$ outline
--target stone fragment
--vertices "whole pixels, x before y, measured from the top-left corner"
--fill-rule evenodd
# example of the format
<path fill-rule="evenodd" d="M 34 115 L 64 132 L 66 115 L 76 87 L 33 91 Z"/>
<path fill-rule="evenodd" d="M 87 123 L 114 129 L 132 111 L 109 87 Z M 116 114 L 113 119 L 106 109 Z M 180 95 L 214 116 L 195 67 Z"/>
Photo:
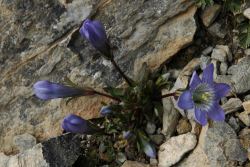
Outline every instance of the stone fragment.
<path fill-rule="evenodd" d="M 163 102 L 163 124 L 162 133 L 166 136 L 167 140 L 175 131 L 177 123 L 178 125 L 178 120 L 180 115 L 178 111 L 175 107 L 173 103 L 173 99 L 171 97 L 167 97 L 162 100 Z M 168 91 L 163 91 L 163 94 L 170 92 Z"/>
<path fill-rule="evenodd" d="M 215 22 L 215 23 L 211 25 L 208 29 L 208 30 L 210 34 L 218 37 L 223 39 L 226 35 L 226 32 L 223 26 L 219 23 Z"/>
<path fill-rule="evenodd" d="M 238 115 L 238 116 L 241 121 L 247 126 L 249 127 L 250 125 L 250 113 L 246 111 L 242 112 Z"/>
<path fill-rule="evenodd" d="M 228 122 L 229 126 L 230 125 L 237 133 L 238 131 L 240 128 L 240 126 L 238 120 L 232 116 L 232 118 L 231 116 Z"/>
<path fill-rule="evenodd" d="M 211 52 L 212 54 L 213 48 L 214 47 L 210 46 L 208 47 L 202 51 L 202 55 L 206 56 L 210 54 Z"/>
<path fill-rule="evenodd" d="M 33 136 L 27 133 L 24 134 L 15 136 L 14 138 L 14 142 L 17 147 L 20 151 L 21 152 L 22 152 L 33 147 L 35 144 L 36 146 L 36 138 Z"/>
<path fill-rule="evenodd" d="M 216 45 L 216 48 L 223 50 L 226 52 L 227 58 L 228 61 L 231 62 L 233 58 L 232 55 L 231 51 L 228 45 Z"/>
<path fill-rule="evenodd" d="M 79 146 L 80 144 L 80 139 L 79 137 L 72 134 L 67 134 L 54 138 L 48 139 L 50 140 L 40 143 L 36 145 L 30 149 L 26 150 L 23 152 L 13 156 L 7 156 L 3 154 L 0 154 L 0 167 L 21 167 L 25 166 L 36 167 L 41 167 L 68 166 L 72 166 L 75 162 L 81 153 L 81 150 Z"/>
<path fill-rule="evenodd" d="M 159 159 L 159 163 L 158 167 L 169 167 L 177 163 L 186 153 L 190 151 L 196 146 L 197 140 L 195 135 L 191 133 L 187 133 L 187 134 L 180 135 L 178 136 L 172 137 L 163 144 L 160 147 L 160 149 L 158 155 Z"/>
<path fill-rule="evenodd" d="M 250 100 L 246 101 L 245 100 L 242 104 L 243 107 L 245 111 L 248 111 L 246 112 L 250 113 Z"/>
<path fill-rule="evenodd" d="M 222 105 L 222 107 L 224 110 L 226 114 L 232 113 L 237 111 L 242 108 L 242 101 L 238 98 L 230 98 L 226 103 Z"/>
<path fill-rule="evenodd" d="M 226 62 L 227 60 L 227 55 L 225 51 L 221 49 L 217 48 L 213 49 L 213 51 L 211 57 L 213 59 L 217 60 L 221 62 Z"/>
<path fill-rule="evenodd" d="M 121 152 L 119 152 L 118 154 L 117 152 L 116 159 L 117 161 L 121 163 L 124 163 L 127 159 L 125 154 Z"/>
<path fill-rule="evenodd" d="M 220 72 L 222 75 L 226 75 L 228 67 L 227 63 L 223 62 L 220 64 Z"/>
<path fill-rule="evenodd" d="M 125 161 L 125 163 L 120 167 L 150 167 L 150 165 L 138 162 L 134 161 L 130 161 L 129 160 Z"/>
<path fill-rule="evenodd" d="M 240 141 L 242 145 L 246 150 L 250 148 L 250 128 L 248 127 L 249 128 L 244 128 L 244 129 L 240 131 L 239 135 Z"/>
<path fill-rule="evenodd" d="M 243 15 L 249 19 L 250 19 L 250 8 L 248 8 L 244 10 Z"/>
<path fill-rule="evenodd" d="M 217 17 L 219 14 L 221 10 L 221 5 L 217 4 L 213 4 L 215 5 L 207 6 L 202 12 L 201 17 L 203 24 L 207 27 L 211 25 Z"/>
<path fill-rule="evenodd" d="M 165 139 L 164 135 L 160 134 L 155 134 L 157 135 L 151 135 L 149 136 L 152 141 L 153 142 L 157 145 L 159 145 L 163 143 Z"/>
<path fill-rule="evenodd" d="M 188 120 L 183 118 L 179 120 L 178 124 L 176 129 L 178 134 L 181 135 L 179 134 L 184 134 L 190 132 L 191 132 L 192 128 L 192 127 Z"/>
<path fill-rule="evenodd" d="M 244 53 L 245 53 L 246 56 L 250 56 L 250 49 L 245 49 Z"/>
<path fill-rule="evenodd" d="M 206 154 L 209 160 L 210 165 L 213 166 L 229 166 L 235 163 L 235 161 L 244 162 L 246 161 L 247 157 L 247 151 L 242 147 L 240 142 L 235 132 L 234 131 L 227 123 L 223 122 L 214 122 L 208 129 L 205 136 L 204 145 L 204 151 Z"/>
<path fill-rule="evenodd" d="M 156 130 L 156 125 L 154 123 L 148 122 L 146 126 L 146 132 L 149 134 L 154 134 Z"/>
<path fill-rule="evenodd" d="M 228 74 L 231 74 L 231 82 L 233 87 L 232 87 L 234 92 L 238 94 L 241 94 L 246 92 L 250 90 L 250 70 L 249 65 L 250 67 L 250 57 L 248 56 L 241 58 L 238 63 L 229 67 L 228 72 Z"/>
<path fill-rule="evenodd" d="M 207 56 L 201 55 L 200 60 L 201 64 L 200 65 L 201 69 L 205 69 L 207 66 L 208 65 L 211 63 L 211 57 Z"/>

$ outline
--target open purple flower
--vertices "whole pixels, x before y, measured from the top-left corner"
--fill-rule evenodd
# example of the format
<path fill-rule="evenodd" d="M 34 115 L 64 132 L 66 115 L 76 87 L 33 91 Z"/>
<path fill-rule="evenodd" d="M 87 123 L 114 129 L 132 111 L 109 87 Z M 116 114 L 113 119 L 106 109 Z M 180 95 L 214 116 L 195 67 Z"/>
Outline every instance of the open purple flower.
<path fill-rule="evenodd" d="M 195 115 L 196 120 L 203 126 L 207 124 L 207 118 L 209 118 L 216 121 L 223 121 L 225 118 L 225 114 L 223 110 L 220 106 L 219 103 L 220 99 L 228 94 L 230 90 L 230 86 L 224 83 L 216 83 L 213 81 L 213 77 L 214 67 L 212 63 L 205 68 L 203 72 L 202 79 L 200 79 L 196 72 L 197 71 L 193 72 L 190 83 L 189 84 L 189 90 L 183 92 L 179 98 L 177 103 L 179 107 L 186 110 L 189 109 L 194 109 Z"/>
<path fill-rule="evenodd" d="M 89 20 L 91 19 L 86 19 L 80 29 L 80 34 L 85 38 L 98 50 L 106 57 L 104 58 L 111 59 L 112 57 L 112 55 L 110 47 L 106 33 L 104 28 L 101 22 L 95 20 L 93 21 Z"/>
<path fill-rule="evenodd" d="M 62 128 L 67 132 L 75 133 L 86 134 L 91 134 L 95 133 L 100 132 L 101 129 L 100 129 L 88 121 L 78 116 L 73 114 L 69 114 L 69 115 L 65 117 L 62 123 Z"/>
<path fill-rule="evenodd" d="M 78 96 L 93 95 L 96 93 L 92 90 L 90 90 L 84 89 L 74 88 L 62 85 L 57 83 L 53 83 L 49 81 L 43 80 L 44 81 L 39 81 L 34 84 L 33 87 L 35 94 L 38 98 L 45 100 L 58 98 L 69 97 Z"/>

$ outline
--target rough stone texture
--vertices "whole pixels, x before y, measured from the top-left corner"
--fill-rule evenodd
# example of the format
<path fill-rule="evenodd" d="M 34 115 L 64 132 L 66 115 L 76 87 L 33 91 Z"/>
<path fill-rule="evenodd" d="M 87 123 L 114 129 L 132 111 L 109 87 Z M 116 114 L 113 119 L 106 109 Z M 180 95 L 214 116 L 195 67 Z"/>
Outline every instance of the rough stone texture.
<path fill-rule="evenodd" d="M 182 134 L 186 133 L 191 132 L 192 128 L 192 127 L 188 120 L 186 119 L 182 119 L 184 118 L 180 119 L 176 128 L 178 134 Z"/>
<path fill-rule="evenodd" d="M 214 167 L 221 166 L 219 167 L 236 166 L 238 160 L 240 162 L 245 162 L 247 158 L 247 153 L 240 143 L 239 139 L 237 139 L 237 136 L 233 129 L 226 123 L 224 122 L 214 122 L 211 126 L 207 131 L 205 136 L 204 145 L 204 151 L 206 154 L 209 160 L 210 165 Z"/>
<path fill-rule="evenodd" d="M 17 147 L 20 151 L 21 152 L 22 152 L 33 147 L 36 143 L 36 138 L 33 136 L 29 134 L 25 133 L 26 134 L 19 135 L 14 137 L 14 142 Z"/>
<path fill-rule="evenodd" d="M 238 98 L 230 98 L 226 103 L 222 105 L 222 107 L 224 110 L 226 114 L 232 113 L 237 111 L 242 108 L 242 101 Z"/>
<path fill-rule="evenodd" d="M 226 62 L 227 60 L 227 55 L 225 51 L 221 49 L 215 48 L 215 50 L 214 48 L 211 56 L 212 58 L 213 59 L 217 60 L 221 62 Z"/>
<path fill-rule="evenodd" d="M 53 139 L 51 139 L 42 143 L 40 143 L 36 145 L 32 148 L 27 150 L 22 153 L 12 156 L 7 156 L 2 153 L 0 155 L 0 167 L 60 167 L 67 167 L 72 166 L 77 159 L 80 154 L 80 147 L 79 149 L 80 142 L 80 138 L 72 134 L 67 134 Z"/>
<path fill-rule="evenodd" d="M 173 165 L 177 163 L 186 153 L 190 151 L 196 146 L 197 140 L 195 135 L 191 133 L 187 133 L 187 134 L 180 135 L 178 136 L 172 137 L 163 144 L 160 147 L 158 155 L 159 159 L 159 163 L 158 166 L 161 167 L 168 167 Z"/>
<path fill-rule="evenodd" d="M 101 101 L 109 101 L 103 97 L 80 98 L 72 100 L 66 106 L 66 100 L 41 101 L 32 96 L 32 86 L 37 80 L 46 79 L 56 82 L 62 82 L 66 76 L 80 86 L 92 86 L 98 88 L 104 85 L 117 85 L 121 83 L 121 78 L 114 68 L 101 58 L 99 53 L 87 42 L 80 37 L 78 29 L 83 19 L 91 17 L 102 21 L 106 27 L 111 43 L 115 45 L 114 50 L 115 58 L 122 69 L 132 76 L 140 67 L 143 62 L 147 62 L 152 69 L 156 68 L 192 41 L 196 28 L 194 16 L 196 9 L 193 0 L 119 0 L 115 1 L 103 0 L 76 0 L 72 1 L 54 0 L 30 0 L 26 1 L 17 0 L 13 1 L 1 1 L 0 12 L 0 78 L 0 123 L 0 151 L 9 154 L 17 153 L 18 149 L 13 142 L 13 137 L 27 132 L 36 137 L 38 142 L 57 135 L 61 133 L 60 124 L 63 117 L 69 113 L 76 113 L 88 119 L 98 116 Z"/>
<path fill-rule="evenodd" d="M 247 57 L 242 58 L 237 64 L 232 66 L 228 69 L 228 73 L 232 75 L 231 80 L 231 81 L 233 85 L 234 91 L 239 94 L 240 93 L 244 93 L 250 90 L 250 78 L 249 80 L 250 72 L 250 56 L 245 56 Z"/>
<path fill-rule="evenodd" d="M 209 161 L 206 154 L 205 153 L 203 149 L 204 147 L 204 143 L 206 132 L 208 128 L 208 126 L 204 126 L 206 127 L 203 127 L 200 134 L 198 143 L 196 147 L 187 157 L 177 164 L 176 163 L 175 167 L 213 167 L 211 166 L 210 166 Z"/>
<path fill-rule="evenodd" d="M 250 113 L 247 111 L 243 111 L 245 112 L 241 112 L 238 116 L 241 121 L 247 126 L 249 127 L 250 125 Z"/>
<path fill-rule="evenodd" d="M 246 18 L 250 19 L 250 8 L 246 9 L 245 9 L 243 13 L 245 17 L 248 17 Z"/>
<path fill-rule="evenodd" d="M 162 132 L 166 137 L 167 138 L 171 137 L 173 133 L 174 133 L 176 129 L 176 125 L 178 124 L 178 120 L 180 116 L 179 112 L 178 111 L 175 107 L 174 104 L 174 99 L 170 97 L 169 97 L 162 99 L 163 103 L 163 127 Z M 167 91 L 163 91 L 164 95 L 166 93 L 170 93 Z"/>
<path fill-rule="evenodd" d="M 211 25 L 208 29 L 209 33 L 214 36 L 216 36 L 223 39 L 226 35 L 226 33 L 225 29 L 220 23 L 216 22 L 215 23 Z"/>
<path fill-rule="evenodd" d="M 125 161 L 125 163 L 120 167 L 150 167 L 150 165 L 141 163 L 140 162 L 132 161 Z"/>
<path fill-rule="evenodd" d="M 250 100 L 243 102 L 242 105 L 245 110 L 246 112 L 247 110 L 250 114 Z"/>
<path fill-rule="evenodd" d="M 201 17 L 203 23 L 206 27 L 210 26 L 211 22 L 212 24 L 213 22 L 219 14 L 221 10 L 221 5 L 217 4 L 213 4 L 215 5 L 207 6 L 203 11 Z"/>

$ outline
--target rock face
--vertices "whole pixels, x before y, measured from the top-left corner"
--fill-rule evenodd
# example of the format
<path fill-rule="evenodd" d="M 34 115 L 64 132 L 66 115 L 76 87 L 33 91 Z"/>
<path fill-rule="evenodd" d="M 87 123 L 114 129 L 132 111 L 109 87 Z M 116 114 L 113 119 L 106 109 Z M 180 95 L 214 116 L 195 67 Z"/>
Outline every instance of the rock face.
<path fill-rule="evenodd" d="M 7 156 L 2 153 L 0 155 L 0 167 L 20 167 L 24 166 L 35 167 L 59 167 L 57 166 L 67 167 L 72 166 L 75 162 L 80 154 L 80 138 L 72 134 L 66 134 L 49 140 L 42 143 L 40 143 L 34 146 L 34 147 L 14 156 Z"/>
<path fill-rule="evenodd" d="M 211 166 L 219 166 L 223 167 L 232 166 L 237 166 L 237 161 L 241 162 L 245 162 L 247 159 L 247 152 L 242 146 L 236 134 L 232 128 L 226 123 L 224 122 L 220 122 L 222 123 L 214 123 L 211 128 L 208 129 L 206 133 L 204 144 L 204 151 L 206 154 L 209 160 Z"/>
<path fill-rule="evenodd" d="M 159 167 L 169 167 L 175 164 L 181 159 L 183 155 L 189 151 L 190 151 L 196 146 L 197 140 L 195 135 L 191 133 L 187 133 L 187 134 L 180 135 L 178 136 L 172 137 L 163 144 L 160 146 L 159 155 Z"/>
<path fill-rule="evenodd" d="M 66 100 L 40 101 L 32 95 L 32 85 L 38 80 L 46 79 L 56 82 L 63 82 L 63 78 L 67 77 L 80 86 L 91 86 L 98 88 L 104 85 L 117 85 L 121 83 L 121 77 L 100 57 L 100 53 L 80 37 L 78 30 L 82 20 L 88 17 L 101 20 L 106 27 L 111 43 L 115 45 L 114 50 L 115 58 L 122 69 L 132 76 L 140 67 L 143 62 L 147 62 L 152 69 L 157 67 L 191 42 L 196 30 L 196 24 L 194 18 L 196 8 L 193 1 L 187 0 L 135 0 L 119 0 L 115 1 L 99 0 L 75 0 L 71 1 L 57 0 L 30 0 L 26 1 L 16 0 L 14 1 L 1 1 L 0 12 L 0 78 L 0 123 L 0 151 L 9 154 L 17 153 L 18 149 L 13 140 L 14 136 L 28 133 L 36 137 L 38 142 L 57 135 L 61 133 L 60 124 L 63 117 L 69 113 L 75 113 L 87 118 L 97 117 L 100 107 L 100 101 L 109 101 L 103 97 L 80 98 L 72 100 L 66 106 Z"/>

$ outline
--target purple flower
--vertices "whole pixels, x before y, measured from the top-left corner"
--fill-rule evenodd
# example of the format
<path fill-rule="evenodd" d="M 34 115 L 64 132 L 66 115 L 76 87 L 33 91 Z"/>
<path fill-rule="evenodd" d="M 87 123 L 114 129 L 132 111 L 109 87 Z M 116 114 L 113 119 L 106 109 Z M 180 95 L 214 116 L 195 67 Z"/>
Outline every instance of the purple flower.
<path fill-rule="evenodd" d="M 101 115 L 104 116 L 105 116 L 111 113 L 112 111 L 110 107 L 111 106 L 103 106 L 100 111 Z"/>
<path fill-rule="evenodd" d="M 177 103 L 179 107 L 186 110 L 189 109 L 194 109 L 195 115 L 196 120 L 203 126 L 207 124 L 207 118 L 209 118 L 216 121 L 223 121 L 225 118 L 225 114 L 223 110 L 220 106 L 219 103 L 220 99 L 228 94 L 230 90 L 230 86 L 224 83 L 216 83 L 213 81 L 213 77 L 214 67 L 212 63 L 205 68 L 203 72 L 202 79 L 200 79 L 196 72 L 197 71 L 193 72 L 190 83 L 189 84 L 189 90 L 183 92 L 179 98 Z"/>
<path fill-rule="evenodd" d="M 85 38 L 98 50 L 106 57 L 104 58 L 111 59 L 112 57 L 112 55 L 110 47 L 106 33 L 104 28 L 101 22 L 95 20 L 93 21 L 89 20 L 91 19 L 86 19 L 80 29 L 80 34 Z"/>
<path fill-rule="evenodd" d="M 53 83 L 49 81 L 43 80 L 44 81 L 39 81 L 34 84 L 33 87 L 35 94 L 38 98 L 45 100 L 59 98 L 67 97 L 78 96 L 83 95 L 81 96 L 88 95 L 94 95 L 95 93 L 94 91 L 89 89 L 90 90 L 85 89 L 87 90 L 76 88 L 74 88 L 62 85 L 57 83 Z"/>
<path fill-rule="evenodd" d="M 69 114 L 69 115 L 65 117 L 62 123 L 62 128 L 67 132 L 75 133 L 86 134 L 92 134 L 100 131 L 100 129 L 88 121 L 78 116 L 73 114 Z"/>
<path fill-rule="evenodd" d="M 130 131 L 123 131 L 122 134 L 124 139 L 128 139 L 133 136 L 133 133 Z"/>
<path fill-rule="evenodd" d="M 145 135 L 143 132 L 139 131 L 138 134 L 138 139 L 140 147 L 148 157 L 152 158 L 156 158 L 156 151 L 155 147 L 151 144 L 149 140 Z"/>

